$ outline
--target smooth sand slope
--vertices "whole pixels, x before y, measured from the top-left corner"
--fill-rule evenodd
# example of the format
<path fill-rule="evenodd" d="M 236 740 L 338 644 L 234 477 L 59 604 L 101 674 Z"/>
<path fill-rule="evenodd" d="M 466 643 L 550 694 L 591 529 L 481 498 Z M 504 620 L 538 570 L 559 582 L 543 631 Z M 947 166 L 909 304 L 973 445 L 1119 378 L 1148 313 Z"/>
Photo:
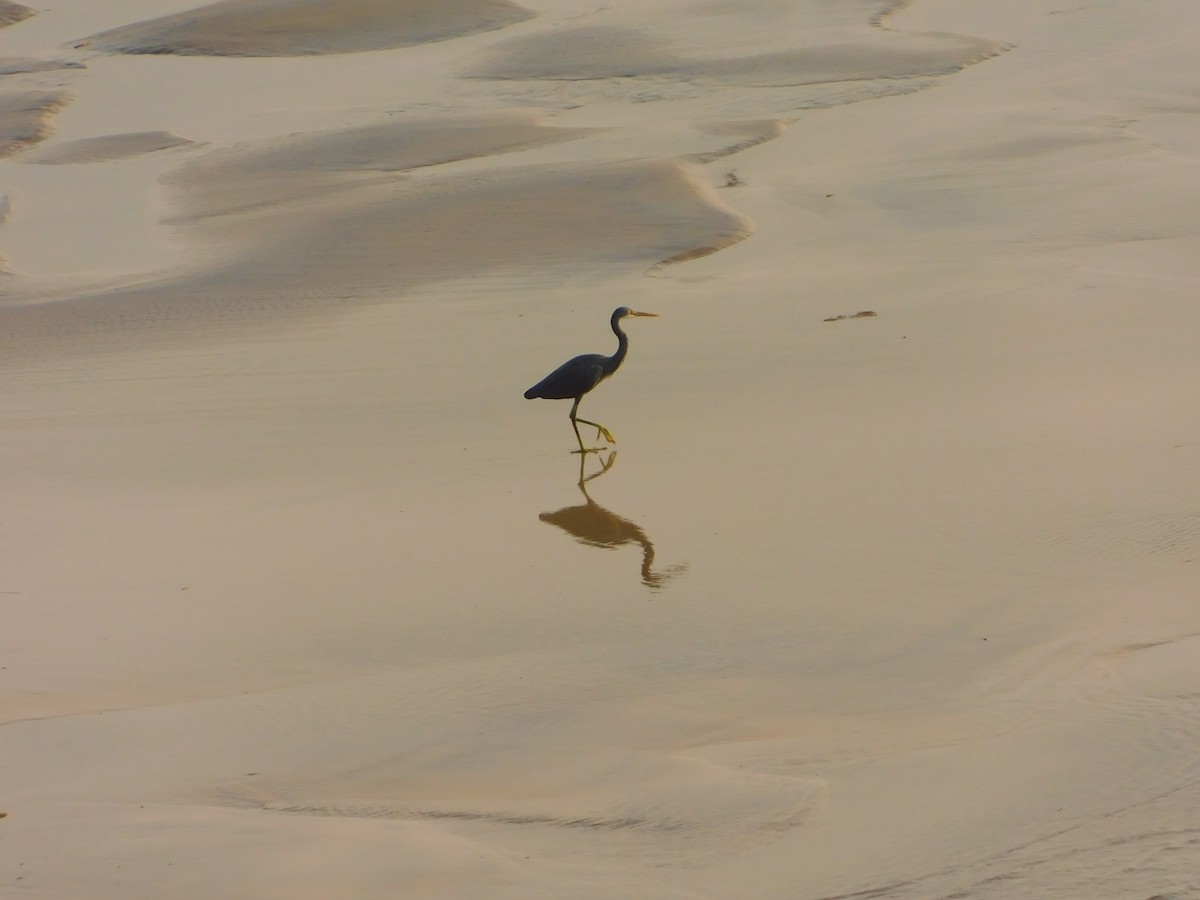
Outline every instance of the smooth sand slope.
<path fill-rule="evenodd" d="M 1190 0 L 1067 7 L 1046 1 L 449 3 L 141 0 L 103 5 L 79 0 L 36 11 L 0 2 L 0 254 L 0 401 L 5 509 L 0 535 L 0 895 L 37 897 L 796 898 L 1144 898 L 1200 896 L 1200 616 L 1196 609 L 1200 547 L 1200 354 L 1200 123 L 1193 76 L 1200 31 Z M 572 354 L 615 349 L 607 317 L 621 303 L 662 315 L 629 323 L 630 358 L 581 408 L 616 432 L 614 451 L 579 459 L 564 402 L 525 402 L 520 393 Z"/>

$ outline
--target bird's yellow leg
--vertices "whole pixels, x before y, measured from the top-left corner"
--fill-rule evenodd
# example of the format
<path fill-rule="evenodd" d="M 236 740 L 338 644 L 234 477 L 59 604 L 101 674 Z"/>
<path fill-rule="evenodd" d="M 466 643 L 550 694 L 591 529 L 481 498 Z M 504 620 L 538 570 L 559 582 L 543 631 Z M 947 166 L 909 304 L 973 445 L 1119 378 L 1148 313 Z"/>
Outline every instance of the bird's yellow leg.
<path fill-rule="evenodd" d="M 576 412 L 581 398 L 577 398 L 573 405 L 569 416 L 579 444 L 579 450 L 571 453 L 577 452 L 581 454 L 585 454 L 589 452 L 597 452 L 603 448 L 586 448 L 579 433 L 577 422 L 583 422 L 590 425 L 597 425 L 587 420 L 577 419 Z M 604 432 L 609 440 L 613 440 L 610 434 L 601 426 L 597 426 L 600 430 Z"/>
<path fill-rule="evenodd" d="M 573 428 L 576 434 L 577 440 L 579 444 L 579 450 L 570 452 L 577 453 L 584 455 L 589 452 L 595 452 L 595 448 L 586 448 L 584 445 L 574 418 L 571 419 Z"/>
<path fill-rule="evenodd" d="M 616 444 L 616 439 L 606 427 L 598 423 L 580 418 L 574 420 L 597 428 L 597 440 L 602 434 L 605 440 Z"/>

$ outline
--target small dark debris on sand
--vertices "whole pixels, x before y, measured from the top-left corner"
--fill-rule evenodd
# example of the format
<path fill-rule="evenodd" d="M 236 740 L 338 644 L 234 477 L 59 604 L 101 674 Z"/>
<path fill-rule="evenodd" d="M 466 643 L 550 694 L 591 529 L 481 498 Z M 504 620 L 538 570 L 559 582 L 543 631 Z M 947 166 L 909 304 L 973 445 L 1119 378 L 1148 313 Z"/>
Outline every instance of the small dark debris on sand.
<path fill-rule="evenodd" d="M 877 312 L 870 310 L 865 310 L 852 314 L 843 314 L 825 318 L 823 321 L 827 322 L 831 322 L 849 319 L 854 319 L 872 317 L 877 316 Z"/>

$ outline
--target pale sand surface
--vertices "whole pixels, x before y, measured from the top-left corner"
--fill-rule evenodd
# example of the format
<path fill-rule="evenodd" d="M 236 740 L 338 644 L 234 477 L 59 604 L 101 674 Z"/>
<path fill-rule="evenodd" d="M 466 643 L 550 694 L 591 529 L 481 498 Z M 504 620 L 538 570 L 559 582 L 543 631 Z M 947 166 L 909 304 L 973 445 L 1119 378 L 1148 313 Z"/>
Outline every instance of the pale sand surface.
<path fill-rule="evenodd" d="M 0 30 L 4 58 L 84 64 L 0 77 L 0 136 L 6 143 L 0 308 L 4 516 L 0 521 L 0 895 L 39 897 L 1133 898 L 1200 896 L 1200 415 L 1200 118 L 1194 78 L 1200 31 L 1192 0 L 1065 5 L 1042 1 L 542 3 L 500 28 L 492 4 L 458 4 L 457 38 L 370 19 L 390 4 L 347 4 L 344 22 L 317 21 L 306 2 L 221 3 L 194 15 L 178 0 L 74 1 Z M 581 407 L 621 439 L 609 469 L 580 490 L 566 403 L 525 402 L 519 394 L 570 354 L 614 347 L 605 320 L 619 302 L 663 316 L 630 321 L 630 360 Z M 80 36 L 125 33 L 160 41 L 191 21 L 206 40 L 235 39 L 231 22 L 269 15 L 271 40 L 322 55 L 242 58 L 106 54 Z"/>

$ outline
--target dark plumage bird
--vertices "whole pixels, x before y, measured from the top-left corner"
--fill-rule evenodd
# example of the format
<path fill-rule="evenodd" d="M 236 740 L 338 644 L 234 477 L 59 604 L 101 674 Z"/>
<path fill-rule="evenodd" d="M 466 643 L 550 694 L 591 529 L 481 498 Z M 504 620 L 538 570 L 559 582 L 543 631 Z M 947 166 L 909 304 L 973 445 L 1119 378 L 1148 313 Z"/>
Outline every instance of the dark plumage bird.
<path fill-rule="evenodd" d="M 595 448 L 585 448 L 578 429 L 579 422 L 596 427 L 598 439 L 601 433 L 608 442 L 615 442 L 615 438 L 604 425 L 577 417 L 577 411 L 582 397 L 615 372 L 623 362 L 628 350 L 628 338 L 619 325 L 620 320 L 626 317 L 658 317 L 655 313 L 640 312 L 624 307 L 620 307 L 612 313 L 611 326 L 619 341 L 617 352 L 609 357 L 598 354 L 588 354 L 577 356 L 563 364 L 542 380 L 524 393 L 526 399 L 574 399 L 569 416 L 579 444 L 579 453 L 586 453 Z"/>

